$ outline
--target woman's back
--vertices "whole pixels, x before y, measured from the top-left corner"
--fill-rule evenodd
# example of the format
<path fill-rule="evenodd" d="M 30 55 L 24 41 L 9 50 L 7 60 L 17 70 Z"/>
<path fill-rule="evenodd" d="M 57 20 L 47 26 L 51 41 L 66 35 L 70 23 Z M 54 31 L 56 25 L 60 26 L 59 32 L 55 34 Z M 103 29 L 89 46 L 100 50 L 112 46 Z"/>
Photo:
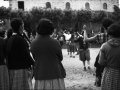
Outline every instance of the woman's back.
<path fill-rule="evenodd" d="M 34 53 L 36 57 L 34 57 L 37 61 L 37 58 L 43 58 L 44 59 L 49 57 L 50 60 L 50 56 L 52 59 L 52 57 L 54 58 L 56 57 L 52 56 L 53 54 L 57 55 L 58 52 L 60 54 L 61 47 L 58 41 L 52 38 L 44 36 L 39 36 L 36 38 L 37 39 L 33 41 L 31 47 L 31 49 L 34 56 Z M 63 59 L 62 56 L 62 52 L 61 54 L 61 58 L 58 59 L 62 60 Z M 48 55 L 48 57 L 43 57 L 47 55 Z"/>
<path fill-rule="evenodd" d="M 103 52 L 105 53 L 105 57 L 107 66 L 113 67 L 120 68 L 120 59 L 119 61 L 120 57 L 120 43 L 116 43 L 115 41 L 111 40 L 110 40 L 104 44 L 103 47 L 104 51 Z"/>
<path fill-rule="evenodd" d="M 61 49 L 61 47 L 58 41 L 48 36 L 39 36 L 32 42 L 31 47 L 31 51 L 35 60 L 35 79 L 49 79 L 62 78 L 66 76 L 63 76 L 61 72 L 63 71 L 60 68 L 59 63 L 62 63 L 59 61 L 62 61 L 63 57 Z"/>

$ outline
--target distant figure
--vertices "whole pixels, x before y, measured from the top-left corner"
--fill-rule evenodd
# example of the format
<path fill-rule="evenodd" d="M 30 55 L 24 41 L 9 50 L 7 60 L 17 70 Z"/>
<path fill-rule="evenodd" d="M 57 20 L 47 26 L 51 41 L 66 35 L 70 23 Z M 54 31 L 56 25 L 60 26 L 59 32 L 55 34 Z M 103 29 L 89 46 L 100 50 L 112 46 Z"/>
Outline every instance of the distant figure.
<path fill-rule="evenodd" d="M 83 25 L 83 30 L 86 30 L 86 25 Z"/>
<path fill-rule="evenodd" d="M 12 36 L 13 32 L 12 28 L 11 28 L 9 29 L 8 29 L 6 33 L 5 43 L 6 49 L 7 47 L 7 43 L 9 38 Z"/>
<path fill-rule="evenodd" d="M 4 53 L 7 53 L 7 46 L 9 38 L 12 36 L 13 32 L 12 28 L 11 28 L 6 31 L 5 42 L 5 48 L 6 52 Z M 6 59 L 5 58 L 6 62 L 7 67 L 8 65 L 8 60 Z M 4 57 L 7 58 L 7 56 Z"/>
<path fill-rule="evenodd" d="M 40 20 L 37 27 L 37 32 L 38 34 L 36 38 L 32 41 L 31 46 L 31 50 L 33 57 L 35 60 L 35 67 L 34 71 L 35 81 L 34 89 L 37 90 L 65 90 L 65 84 L 64 79 L 66 75 L 65 69 L 64 68 L 62 64 L 63 56 L 61 46 L 58 40 L 55 39 L 51 37 L 52 33 L 53 33 L 54 29 L 53 23 L 48 19 L 43 18 L 43 19 Z"/>
<path fill-rule="evenodd" d="M 62 32 L 59 32 L 58 35 L 57 39 L 60 43 L 61 47 L 63 47 L 65 39 L 65 38 Z"/>
<path fill-rule="evenodd" d="M 74 31 L 71 35 L 70 42 L 70 57 L 76 58 L 75 57 L 76 45 L 74 41 L 75 40 L 75 36 Z"/>

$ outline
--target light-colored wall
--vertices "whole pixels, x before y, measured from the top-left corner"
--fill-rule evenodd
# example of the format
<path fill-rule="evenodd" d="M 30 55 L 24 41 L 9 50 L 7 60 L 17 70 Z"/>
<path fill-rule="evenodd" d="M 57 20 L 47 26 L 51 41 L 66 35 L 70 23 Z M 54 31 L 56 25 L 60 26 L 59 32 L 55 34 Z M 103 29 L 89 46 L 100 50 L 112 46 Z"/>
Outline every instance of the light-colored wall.
<path fill-rule="evenodd" d="M 118 5 L 119 1 L 118 3 L 118 0 L 11 0 L 9 1 L 12 6 L 11 6 L 13 10 L 16 9 L 18 9 L 18 1 L 24 1 L 24 6 L 25 10 L 29 10 L 33 7 L 46 7 L 46 2 L 50 2 L 51 4 L 51 8 L 58 8 L 65 9 L 66 5 L 66 2 L 69 2 L 71 6 L 72 9 L 80 10 L 81 9 L 85 9 L 85 3 L 87 3 L 87 1 L 90 5 L 90 9 L 93 10 L 103 10 L 103 3 L 107 3 L 108 9 L 106 11 L 112 12 L 113 11 L 113 7 L 114 5 Z"/>

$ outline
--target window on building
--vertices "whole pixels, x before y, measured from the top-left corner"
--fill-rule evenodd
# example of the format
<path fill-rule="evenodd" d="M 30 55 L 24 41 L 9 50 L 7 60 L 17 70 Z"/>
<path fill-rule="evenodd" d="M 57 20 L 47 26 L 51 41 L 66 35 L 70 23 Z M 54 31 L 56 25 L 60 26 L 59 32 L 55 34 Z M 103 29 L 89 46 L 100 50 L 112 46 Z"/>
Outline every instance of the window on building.
<path fill-rule="evenodd" d="M 46 8 L 51 8 L 51 3 L 49 2 L 46 3 Z"/>
<path fill-rule="evenodd" d="M 85 5 L 85 9 L 89 10 L 90 8 L 90 4 L 87 2 Z"/>
<path fill-rule="evenodd" d="M 107 9 L 107 4 L 105 2 L 103 5 L 103 9 Z"/>
<path fill-rule="evenodd" d="M 18 9 L 23 9 L 24 11 L 24 1 L 18 1 Z"/>
<path fill-rule="evenodd" d="M 66 9 L 70 9 L 70 3 L 68 1 L 66 4 Z"/>

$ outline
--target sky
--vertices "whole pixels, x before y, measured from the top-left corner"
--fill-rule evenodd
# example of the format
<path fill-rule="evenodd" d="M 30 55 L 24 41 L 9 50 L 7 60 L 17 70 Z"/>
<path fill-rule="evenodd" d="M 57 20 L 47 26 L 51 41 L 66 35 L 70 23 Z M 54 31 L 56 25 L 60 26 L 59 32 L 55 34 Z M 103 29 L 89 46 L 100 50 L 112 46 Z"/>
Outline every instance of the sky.
<path fill-rule="evenodd" d="M 9 6 L 9 2 L 8 1 L 0 0 L 0 6 L 10 7 Z M 119 4 L 120 2 L 120 0 L 119 0 Z M 120 3 L 119 6 L 120 8 Z"/>
<path fill-rule="evenodd" d="M 8 1 L 0 0 L 0 6 L 10 7 L 9 6 L 9 2 Z"/>

